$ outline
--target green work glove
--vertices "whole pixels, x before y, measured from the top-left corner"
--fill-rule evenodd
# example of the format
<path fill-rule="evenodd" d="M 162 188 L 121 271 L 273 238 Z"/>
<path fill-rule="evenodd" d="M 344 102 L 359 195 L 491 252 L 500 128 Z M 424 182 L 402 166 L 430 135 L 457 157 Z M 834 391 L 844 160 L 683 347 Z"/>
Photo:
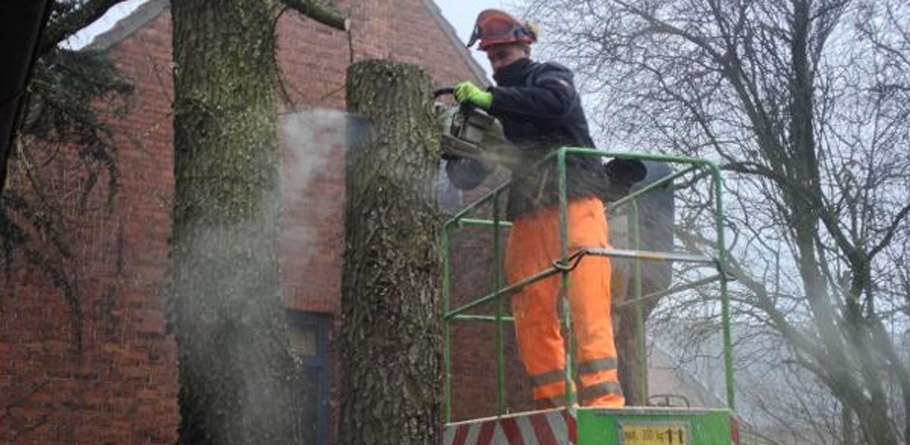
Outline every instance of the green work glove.
<path fill-rule="evenodd" d="M 468 80 L 460 83 L 455 87 L 454 92 L 455 99 L 460 102 L 469 102 L 485 110 L 488 110 L 492 104 L 493 96 L 491 92 L 483 90 Z"/>

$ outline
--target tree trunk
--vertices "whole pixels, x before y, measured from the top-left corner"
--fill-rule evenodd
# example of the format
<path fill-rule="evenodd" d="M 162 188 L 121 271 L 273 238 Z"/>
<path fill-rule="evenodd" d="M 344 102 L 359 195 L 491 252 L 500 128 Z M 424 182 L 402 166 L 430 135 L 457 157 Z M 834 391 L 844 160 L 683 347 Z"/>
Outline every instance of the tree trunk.
<path fill-rule="evenodd" d="M 188 0 L 172 2 L 175 95 L 174 108 L 176 198 L 171 249 L 170 292 L 178 348 L 181 422 L 180 442 L 196 444 L 267 443 L 300 443 L 299 419 L 302 373 L 289 352 L 285 317 L 280 305 L 277 253 L 277 238 L 279 147 L 277 139 L 275 37 L 273 27 L 279 11 L 276 3 L 262 0 Z"/>
<path fill-rule="evenodd" d="M 348 152 L 347 169 L 346 239 L 342 283 L 342 364 L 340 444 L 432 444 L 440 441 L 442 380 L 441 367 L 441 315 L 439 239 L 440 224 L 436 206 L 436 185 L 439 157 L 439 134 L 432 108 L 431 79 L 416 67 L 374 59 L 350 66 L 347 76 L 347 110 L 363 117 Z"/>
<path fill-rule="evenodd" d="M 619 376 L 627 406 L 645 406 L 649 404 L 647 350 L 640 354 L 636 310 L 635 260 L 612 258 L 611 292 L 613 304 L 613 317 L 614 335 L 617 352 Z M 609 226 L 610 242 L 613 248 L 664 252 L 672 250 L 673 236 L 671 225 L 675 211 L 672 199 L 672 191 L 657 191 L 638 200 L 640 210 L 639 227 L 631 227 L 633 220 L 629 215 L 621 212 L 609 215 Z M 672 264 L 667 261 L 640 261 L 641 279 L 641 297 L 668 289 L 671 283 Z M 642 320 L 645 325 L 660 299 L 652 298 L 641 301 Z M 649 164 L 653 175 L 635 186 L 634 190 L 645 186 L 645 181 L 652 181 L 663 176 L 658 167 Z M 631 235 L 637 232 L 641 240 L 636 243 Z M 646 332 L 644 325 L 641 332 Z"/>
<path fill-rule="evenodd" d="M 648 391 L 646 375 L 646 368 L 641 365 L 638 352 L 638 339 L 636 333 L 635 308 L 631 305 L 618 310 L 614 310 L 614 329 L 615 345 L 617 350 L 619 378 L 627 406 L 648 406 Z"/>

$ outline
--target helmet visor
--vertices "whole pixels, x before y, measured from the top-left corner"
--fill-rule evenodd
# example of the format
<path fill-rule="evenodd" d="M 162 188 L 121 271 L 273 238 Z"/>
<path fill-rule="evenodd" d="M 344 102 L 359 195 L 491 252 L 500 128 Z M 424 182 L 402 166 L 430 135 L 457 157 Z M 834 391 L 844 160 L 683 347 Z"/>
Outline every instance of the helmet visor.
<path fill-rule="evenodd" d="M 516 23 L 507 17 L 499 16 L 495 16 L 478 23 L 478 33 L 481 40 L 496 40 L 511 39 L 516 28 Z"/>
<path fill-rule="evenodd" d="M 524 28 L 522 22 L 502 11 L 492 9 L 483 11 L 477 18 L 471 39 L 467 46 L 469 47 L 479 40 L 480 42 L 480 49 L 484 50 L 492 45 L 516 42 L 523 42 L 530 43 L 534 40 Z"/>

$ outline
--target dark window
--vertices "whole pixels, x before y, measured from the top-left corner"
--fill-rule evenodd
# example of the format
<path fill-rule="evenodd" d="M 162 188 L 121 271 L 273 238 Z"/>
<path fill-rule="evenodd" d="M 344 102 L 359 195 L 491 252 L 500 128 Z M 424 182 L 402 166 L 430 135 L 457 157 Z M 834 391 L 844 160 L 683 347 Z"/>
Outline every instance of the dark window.
<path fill-rule="evenodd" d="M 306 397 L 302 415 L 302 422 L 304 433 L 304 443 L 321 445 L 328 443 L 329 397 L 328 352 L 328 339 L 331 328 L 331 315 L 317 314 L 294 311 L 289 311 L 288 315 L 290 342 L 291 350 L 303 361 L 305 377 L 310 387 L 310 395 Z"/>

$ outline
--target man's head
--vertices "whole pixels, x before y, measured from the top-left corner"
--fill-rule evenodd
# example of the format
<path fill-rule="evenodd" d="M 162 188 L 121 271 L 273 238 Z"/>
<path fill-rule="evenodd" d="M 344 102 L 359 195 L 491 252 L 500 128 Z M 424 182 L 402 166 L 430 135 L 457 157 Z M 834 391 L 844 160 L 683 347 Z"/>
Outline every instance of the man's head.
<path fill-rule="evenodd" d="M 481 12 L 477 17 L 471 39 L 466 46 L 470 47 L 479 40 L 479 50 L 486 51 L 493 69 L 497 70 L 520 59 L 530 57 L 530 45 L 537 40 L 538 30 L 536 25 L 532 23 L 526 23 L 502 11 L 494 9 L 488 9 Z"/>

